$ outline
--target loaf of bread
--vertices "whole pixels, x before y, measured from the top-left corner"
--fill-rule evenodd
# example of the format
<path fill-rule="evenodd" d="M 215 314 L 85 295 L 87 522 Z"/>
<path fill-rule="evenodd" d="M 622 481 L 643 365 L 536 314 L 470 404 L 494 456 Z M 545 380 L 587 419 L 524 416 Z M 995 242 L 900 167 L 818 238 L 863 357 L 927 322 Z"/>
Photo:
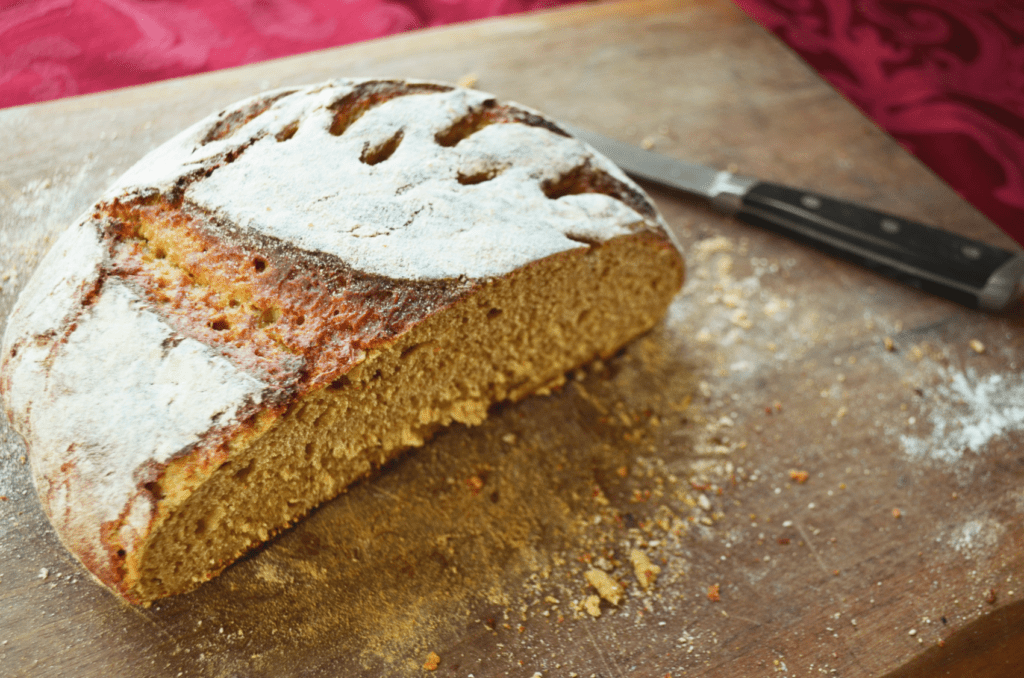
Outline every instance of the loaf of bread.
<path fill-rule="evenodd" d="M 683 282 L 683 262 L 665 224 L 645 194 L 614 165 L 534 111 L 497 101 L 487 94 L 435 83 L 386 80 L 339 80 L 306 88 L 279 90 L 241 102 L 194 125 L 144 157 L 57 241 L 23 291 L 9 321 L 0 356 L 0 390 L 9 419 L 26 442 L 40 500 L 61 540 L 102 583 L 135 604 L 192 589 L 353 482 L 449 423 L 480 424 L 495 401 L 515 400 L 561 381 L 565 372 L 599 356 L 608 356 L 656 323 Z"/>

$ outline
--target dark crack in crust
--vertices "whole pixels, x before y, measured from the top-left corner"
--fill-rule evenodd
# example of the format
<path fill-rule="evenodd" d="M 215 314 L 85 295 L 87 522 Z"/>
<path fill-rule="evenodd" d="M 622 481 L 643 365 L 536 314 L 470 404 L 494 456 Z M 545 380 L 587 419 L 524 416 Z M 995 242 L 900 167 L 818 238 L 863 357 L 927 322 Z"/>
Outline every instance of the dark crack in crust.
<path fill-rule="evenodd" d="M 335 114 L 328 132 L 335 136 L 339 136 L 368 111 L 392 99 L 402 96 L 448 92 L 452 90 L 451 86 L 429 83 L 408 83 L 401 81 L 381 80 L 364 82 L 355 86 L 353 90 L 328 107 Z"/>
<path fill-rule="evenodd" d="M 215 141 L 223 139 L 233 134 L 240 128 L 266 111 L 277 101 L 293 93 L 298 90 L 292 89 L 275 93 L 269 96 L 260 97 L 246 105 L 234 110 L 228 109 L 219 114 L 218 119 L 201 141 L 201 146 Z"/>
<path fill-rule="evenodd" d="M 563 137 L 570 137 L 570 135 L 553 123 L 538 115 L 509 104 L 499 104 L 496 99 L 490 97 L 477 106 L 447 129 L 435 135 L 435 139 L 441 147 L 453 147 L 463 140 L 490 125 L 516 123 L 545 129 Z"/>
<path fill-rule="evenodd" d="M 652 204 L 640 193 L 635 189 L 596 168 L 589 162 L 574 168 L 557 179 L 543 183 L 541 188 L 549 199 L 557 199 L 567 195 L 574 195 L 588 193 L 600 193 L 616 199 L 625 204 L 649 220 L 657 220 L 657 213 Z"/>

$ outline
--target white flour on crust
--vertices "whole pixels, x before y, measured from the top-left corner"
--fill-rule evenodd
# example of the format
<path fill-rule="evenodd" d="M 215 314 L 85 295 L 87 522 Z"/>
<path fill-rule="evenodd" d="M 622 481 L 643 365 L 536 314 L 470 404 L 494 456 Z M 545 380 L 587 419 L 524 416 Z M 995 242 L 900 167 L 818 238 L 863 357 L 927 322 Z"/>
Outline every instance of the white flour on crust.
<path fill-rule="evenodd" d="M 560 135 L 544 127 L 517 123 L 488 125 L 450 147 L 440 146 L 436 137 L 493 96 L 465 89 L 398 96 L 369 110 L 339 136 L 331 135 L 332 105 L 363 81 L 345 81 L 312 87 L 283 96 L 261 114 L 224 139 L 203 143 L 215 119 L 211 117 L 185 131 L 135 165 L 105 196 L 105 200 L 156 190 L 166 191 L 180 179 L 217 161 L 223 154 L 243 149 L 237 158 L 190 184 L 184 198 L 246 231 L 272 236 L 302 249 L 335 255 L 357 270 L 398 279 L 419 280 L 460 277 L 483 278 L 503 275 L 544 256 L 585 246 L 578 240 L 601 241 L 632 232 L 645 218 L 619 200 L 597 192 L 548 198 L 541 186 L 585 164 L 635 188 L 619 169 L 580 141 Z M 360 160 L 365 150 L 379 147 L 401 133 L 401 138 L 391 157 L 375 165 Z M 462 184 L 458 177 L 491 172 L 496 176 L 480 183 Z M 283 141 L 277 138 L 297 122 L 293 134 Z M 234 107 L 242 110 L 251 100 Z"/>

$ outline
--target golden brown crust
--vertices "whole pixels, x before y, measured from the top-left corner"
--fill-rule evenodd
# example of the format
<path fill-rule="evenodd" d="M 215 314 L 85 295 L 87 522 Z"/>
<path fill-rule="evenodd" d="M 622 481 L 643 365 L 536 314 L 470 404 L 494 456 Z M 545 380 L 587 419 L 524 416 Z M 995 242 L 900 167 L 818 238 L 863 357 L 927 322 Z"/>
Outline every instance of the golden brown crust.
<path fill-rule="evenodd" d="M 331 255 L 303 251 L 281 245 L 268 236 L 247 234 L 244 245 L 196 208 L 178 207 L 164 199 L 151 199 L 140 204 L 113 204 L 106 212 L 113 265 L 107 274 L 127 280 L 144 291 L 152 306 L 177 331 L 215 348 L 237 365 L 280 388 L 284 400 L 332 382 L 360 360 L 364 351 L 387 343 L 430 314 L 448 307 L 471 290 L 475 284 L 466 280 L 404 281 L 354 271 Z"/>

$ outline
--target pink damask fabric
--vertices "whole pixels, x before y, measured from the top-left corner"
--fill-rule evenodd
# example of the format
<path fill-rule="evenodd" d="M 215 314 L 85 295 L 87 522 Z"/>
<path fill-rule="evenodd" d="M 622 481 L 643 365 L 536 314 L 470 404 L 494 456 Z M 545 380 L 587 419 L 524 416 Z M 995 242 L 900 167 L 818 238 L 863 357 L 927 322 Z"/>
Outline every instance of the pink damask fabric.
<path fill-rule="evenodd" d="M 370 39 L 412 29 L 566 4 L 567 0 L 11 0 L 0 0 L 0 107 L 36 102 L 208 71 Z"/>
<path fill-rule="evenodd" d="M 845 96 L 1019 242 L 1024 244 L 1024 0 L 735 0 L 750 15 L 781 38 Z"/>
<path fill-rule="evenodd" d="M 744 10 L 783 39 L 847 97 L 1009 233 L 1024 244 L 1024 0 L 735 0 Z M 186 75 L 365 40 L 411 29 L 566 4 L 577 0 L 0 0 L 0 108 Z"/>

